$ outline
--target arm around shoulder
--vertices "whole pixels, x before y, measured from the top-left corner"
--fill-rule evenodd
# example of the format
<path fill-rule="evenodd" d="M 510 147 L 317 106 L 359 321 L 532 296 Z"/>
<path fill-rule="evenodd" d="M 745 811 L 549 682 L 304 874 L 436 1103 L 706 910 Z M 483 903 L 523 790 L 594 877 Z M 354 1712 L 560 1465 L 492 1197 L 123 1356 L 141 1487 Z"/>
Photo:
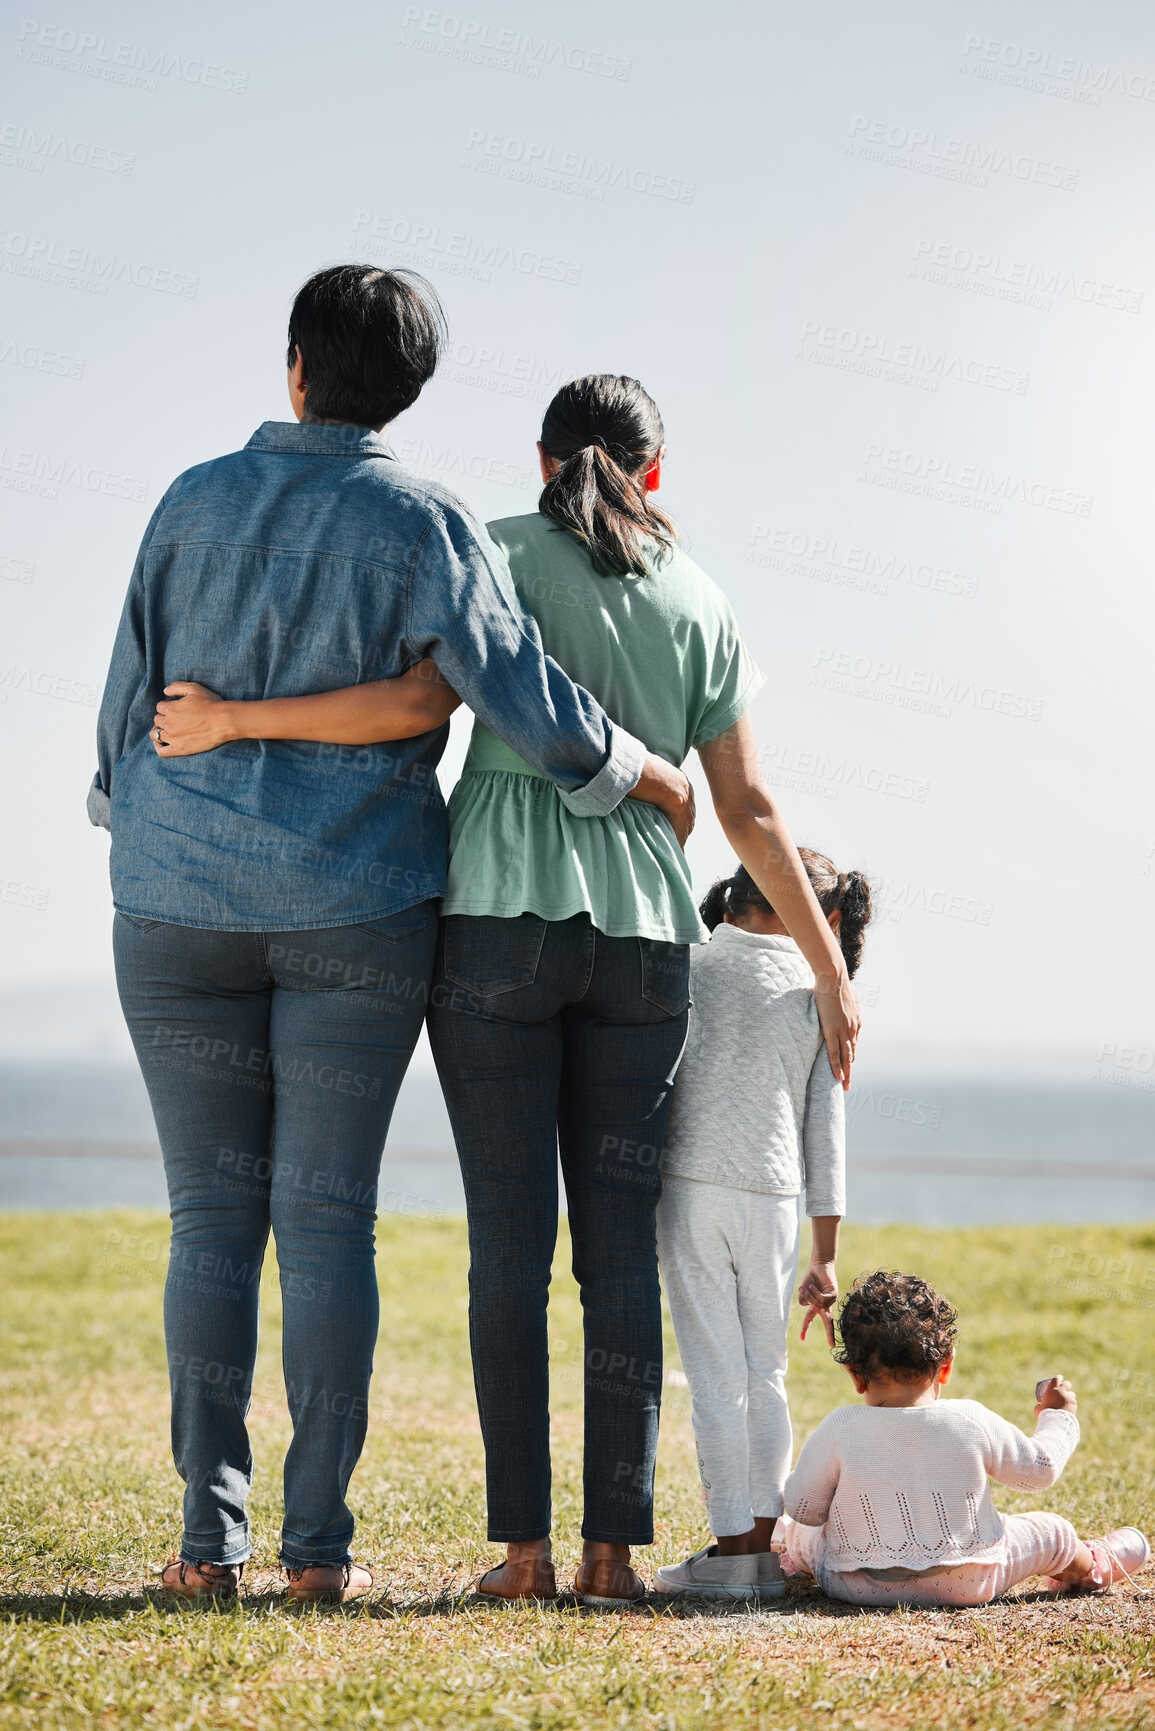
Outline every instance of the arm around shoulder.
<path fill-rule="evenodd" d="M 537 627 L 520 602 L 504 554 L 465 508 L 443 499 L 432 503 L 429 518 L 415 546 L 408 574 L 406 638 L 412 654 L 432 657 L 447 680 L 480 719 L 519 754 L 569 794 L 597 784 L 593 802 L 611 810 L 627 792 L 613 745 L 612 727 L 604 712 L 545 655 Z M 637 780 L 638 766 L 631 763 L 632 779 Z"/>
<path fill-rule="evenodd" d="M 519 599 L 503 551 L 463 508 L 442 504 L 435 510 L 414 551 L 410 572 L 407 637 L 413 653 L 432 656 L 447 680 L 485 725 L 555 784 L 568 810 L 580 817 L 607 815 L 632 793 L 658 804 L 657 793 L 638 786 L 653 772 L 661 786 L 678 773 L 665 764 L 657 773 L 643 743 L 613 721 L 590 693 L 576 683 L 545 653 L 538 627 Z"/>

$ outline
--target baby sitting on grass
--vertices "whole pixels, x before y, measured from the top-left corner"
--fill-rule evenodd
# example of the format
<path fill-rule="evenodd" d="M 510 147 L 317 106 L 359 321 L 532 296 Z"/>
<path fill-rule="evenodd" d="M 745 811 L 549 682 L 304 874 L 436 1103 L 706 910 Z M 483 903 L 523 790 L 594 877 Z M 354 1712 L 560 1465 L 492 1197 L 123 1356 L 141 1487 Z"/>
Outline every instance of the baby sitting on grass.
<path fill-rule="evenodd" d="M 827 1596 L 860 1605 L 974 1606 L 987 1603 L 1036 1574 L 1054 1591 L 1103 1592 L 1149 1563 L 1152 1549 L 1142 1533 L 1128 1526 L 1083 1543 L 1068 1520 L 1053 1514 L 1000 1515 L 992 1502 L 989 1479 L 1029 1493 L 1053 1486 L 1080 1439 L 1075 1392 L 1066 1378 L 1055 1376 L 1037 1386 L 1036 1431 L 1031 1438 L 975 1400 L 939 1400 L 953 1368 L 958 1312 L 926 1282 L 909 1274 L 874 1272 L 856 1281 L 840 1311 L 841 1361 L 865 1404 L 838 1408 L 826 1417 L 807 1441 L 786 1484 L 779 1536 L 785 1541 L 784 1574 L 810 1573 Z"/>

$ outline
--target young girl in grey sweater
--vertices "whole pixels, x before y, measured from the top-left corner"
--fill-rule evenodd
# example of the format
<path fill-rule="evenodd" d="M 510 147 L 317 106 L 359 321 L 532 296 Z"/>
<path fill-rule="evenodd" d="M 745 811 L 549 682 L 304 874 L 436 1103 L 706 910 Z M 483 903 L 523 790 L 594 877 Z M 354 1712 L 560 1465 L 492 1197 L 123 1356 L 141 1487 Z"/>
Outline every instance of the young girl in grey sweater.
<path fill-rule="evenodd" d="M 698 1458 L 715 1544 L 655 1574 L 658 1591 L 724 1597 L 776 1596 L 784 1591 L 771 1539 L 791 1461 L 792 1437 L 785 1387 L 787 1323 L 798 1262 L 800 1193 L 812 1222 L 812 1256 L 797 1295 L 807 1310 L 802 1333 L 819 1314 L 833 1345 L 830 1309 L 836 1297 L 835 1259 L 844 1199 L 845 1123 L 842 1085 L 831 1071 L 814 1002 L 812 972 L 770 905 L 741 866 L 733 877 L 715 884 L 700 910 L 713 938 L 692 955 L 692 1010 L 687 1049 L 680 1067 L 664 1152 L 658 1235 L 661 1270 L 691 1395 Z M 871 911 L 869 885 L 860 872 L 840 873 L 824 855 L 799 849 L 811 883 L 854 977 Z"/>

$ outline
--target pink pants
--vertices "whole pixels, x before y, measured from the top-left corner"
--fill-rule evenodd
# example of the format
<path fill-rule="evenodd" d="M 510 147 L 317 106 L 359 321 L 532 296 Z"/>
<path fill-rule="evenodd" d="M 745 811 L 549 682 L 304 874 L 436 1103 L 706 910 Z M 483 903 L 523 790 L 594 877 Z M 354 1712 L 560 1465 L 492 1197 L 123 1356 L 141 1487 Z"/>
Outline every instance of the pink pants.
<path fill-rule="evenodd" d="M 865 1571 L 841 1572 L 828 1567 L 825 1527 L 804 1526 L 784 1515 L 777 1527 L 791 1562 L 813 1575 L 826 1596 L 860 1605 L 944 1605 L 969 1606 L 986 1604 L 1032 1576 L 1059 1574 L 1073 1563 L 1079 1539 L 1073 1526 L 1065 1518 L 1045 1513 L 1003 1516 L 1005 1526 L 1004 1555 L 1000 1560 L 944 1568 L 898 1580 L 878 1579 Z"/>

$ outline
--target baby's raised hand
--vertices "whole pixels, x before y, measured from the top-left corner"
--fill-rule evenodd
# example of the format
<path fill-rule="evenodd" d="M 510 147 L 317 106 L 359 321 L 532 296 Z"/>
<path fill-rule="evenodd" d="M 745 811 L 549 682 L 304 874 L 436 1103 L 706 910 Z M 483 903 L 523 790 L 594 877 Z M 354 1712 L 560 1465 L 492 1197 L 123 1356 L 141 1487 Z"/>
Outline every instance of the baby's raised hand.
<path fill-rule="evenodd" d="M 1056 1375 L 1042 1381 L 1036 1385 L 1036 1401 L 1035 1412 L 1036 1418 L 1043 1410 L 1058 1410 L 1067 1411 L 1073 1414 L 1077 1412 L 1077 1399 L 1072 1385 L 1066 1378 Z"/>

